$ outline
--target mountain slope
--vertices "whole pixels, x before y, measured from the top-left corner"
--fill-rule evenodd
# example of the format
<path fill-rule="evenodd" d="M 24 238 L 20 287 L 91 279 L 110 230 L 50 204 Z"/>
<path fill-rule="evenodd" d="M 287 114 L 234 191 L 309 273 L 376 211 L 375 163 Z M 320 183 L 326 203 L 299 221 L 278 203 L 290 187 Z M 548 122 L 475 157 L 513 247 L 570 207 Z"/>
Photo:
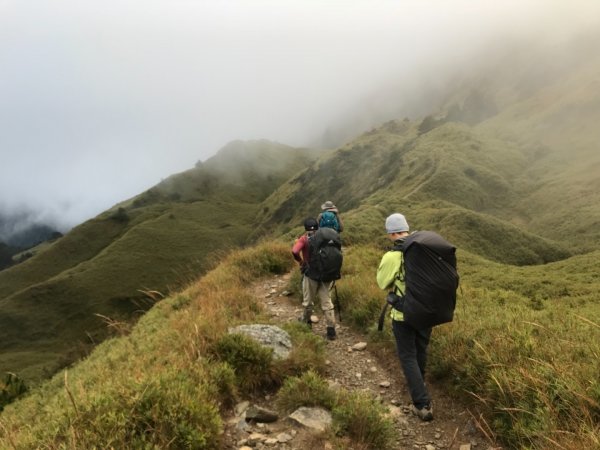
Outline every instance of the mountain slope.
<path fill-rule="evenodd" d="M 262 200 L 289 176 L 307 165 L 314 156 L 314 151 L 300 150 L 266 141 L 238 142 L 230 144 L 212 158 L 190 170 L 168 178 L 153 188 L 80 225 L 31 259 L 0 274 L 0 372 L 13 371 L 25 378 L 34 380 L 52 373 L 82 355 L 107 336 L 107 325 L 131 320 L 150 307 L 161 295 L 150 291 L 157 291 L 164 294 L 185 284 L 213 265 L 223 252 L 245 244 L 253 228 L 252 223 Z"/>

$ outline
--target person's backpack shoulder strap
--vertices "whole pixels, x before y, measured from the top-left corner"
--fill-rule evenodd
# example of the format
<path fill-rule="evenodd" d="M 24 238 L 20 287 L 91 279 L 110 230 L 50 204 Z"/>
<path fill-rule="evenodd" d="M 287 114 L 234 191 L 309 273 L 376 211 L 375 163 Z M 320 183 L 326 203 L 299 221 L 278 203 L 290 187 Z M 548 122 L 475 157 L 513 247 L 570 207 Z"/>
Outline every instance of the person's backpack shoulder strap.
<path fill-rule="evenodd" d="M 387 311 L 389 305 L 387 301 L 384 304 L 378 320 L 378 331 L 382 331 L 385 318 Z M 400 265 L 397 276 L 396 275 L 396 280 L 404 281 L 404 259 L 402 256 L 401 260 Z M 399 243 L 392 247 L 391 251 L 398 251 L 403 252 L 403 244 Z M 400 293 L 403 297 L 404 294 L 401 290 Z M 397 288 L 394 284 L 394 290 Z"/>

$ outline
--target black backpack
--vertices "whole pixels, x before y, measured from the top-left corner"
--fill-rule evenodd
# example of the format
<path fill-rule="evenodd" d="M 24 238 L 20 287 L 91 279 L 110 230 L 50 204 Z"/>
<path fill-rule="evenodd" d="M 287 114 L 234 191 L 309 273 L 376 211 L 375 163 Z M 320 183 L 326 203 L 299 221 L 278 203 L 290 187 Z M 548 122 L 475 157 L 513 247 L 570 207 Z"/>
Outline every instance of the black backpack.
<path fill-rule="evenodd" d="M 429 231 L 418 231 L 408 236 L 400 247 L 395 249 L 403 252 L 403 267 L 405 286 L 405 292 L 401 297 L 402 311 L 406 322 L 414 328 L 419 329 L 427 328 L 452 321 L 456 302 L 456 292 L 459 282 L 459 277 L 456 266 L 456 248 L 435 232 Z M 387 303 L 380 319 L 381 330 Z"/>
<path fill-rule="evenodd" d="M 320 228 L 311 236 L 309 236 L 309 254 L 308 269 L 305 275 L 312 279 L 317 281 L 330 282 L 341 278 L 341 269 L 343 261 L 343 256 L 341 250 L 341 240 L 339 235 L 333 228 Z"/>

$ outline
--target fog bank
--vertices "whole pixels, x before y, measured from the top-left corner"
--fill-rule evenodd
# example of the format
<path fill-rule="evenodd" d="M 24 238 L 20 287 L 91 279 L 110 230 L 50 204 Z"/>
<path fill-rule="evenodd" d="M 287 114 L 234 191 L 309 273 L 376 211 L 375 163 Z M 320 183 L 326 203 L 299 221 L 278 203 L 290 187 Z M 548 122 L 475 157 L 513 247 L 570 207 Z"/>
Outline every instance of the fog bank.
<path fill-rule="evenodd" d="M 419 117 L 435 104 L 446 83 L 504 40 L 538 41 L 550 46 L 594 25 L 600 9 L 595 1 L 566 2 L 542 0 L 496 2 L 368 0 L 344 1 L 263 1 L 110 0 L 102 2 L 0 0 L 0 168 L 0 216 L 19 212 L 32 221 L 44 221 L 63 231 L 146 189 L 170 175 L 193 167 L 233 139 L 268 139 L 294 146 L 318 145 L 329 128 L 346 126 L 344 133 L 355 134 L 395 113 Z"/>

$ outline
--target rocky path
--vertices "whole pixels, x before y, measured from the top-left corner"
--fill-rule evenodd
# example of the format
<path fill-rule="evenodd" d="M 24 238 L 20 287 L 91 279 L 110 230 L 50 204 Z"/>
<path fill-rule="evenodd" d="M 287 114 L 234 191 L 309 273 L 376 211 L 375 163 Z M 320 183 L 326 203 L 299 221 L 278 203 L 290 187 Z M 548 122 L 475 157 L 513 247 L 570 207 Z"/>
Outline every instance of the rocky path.
<path fill-rule="evenodd" d="M 398 361 L 395 354 L 386 361 L 381 361 L 370 352 L 365 336 L 353 331 L 342 322 L 337 325 L 338 338 L 334 341 L 327 341 L 326 349 L 327 369 L 325 376 L 330 384 L 350 390 L 369 390 L 389 409 L 397 430 L 397 437 L 393 448 L 402 449 L 435 450 L 439 449 L 462 450 L 501 450 L 488 437 L 471 412 L 444 394 L 442 386 L 428 384 L 433 400 L 434 421 L 422 422 L 409 412 L 410 401 Z M 274 398 L 255 399 L 238 406 L 237 414 L 229 419 L 226 433 L 227 449 L 271 449 L 290 450 L 312 448 L 334 448 L 330 443 L 311 438 L 314 432 L 282 418 L 272 423 L 258 423 L 244 421 L 244 412 L 250 403 L 274 411 Z M 296 320 L 303 313 L 300 300 L 286 292 L 289 282 L 289 274 L 258 282 L 252 287 L 254 294 L 264 305 L 276 325 Z M 320 320 L 313 327 L 313 332 L 325 337 L 325 324 Z"/>

